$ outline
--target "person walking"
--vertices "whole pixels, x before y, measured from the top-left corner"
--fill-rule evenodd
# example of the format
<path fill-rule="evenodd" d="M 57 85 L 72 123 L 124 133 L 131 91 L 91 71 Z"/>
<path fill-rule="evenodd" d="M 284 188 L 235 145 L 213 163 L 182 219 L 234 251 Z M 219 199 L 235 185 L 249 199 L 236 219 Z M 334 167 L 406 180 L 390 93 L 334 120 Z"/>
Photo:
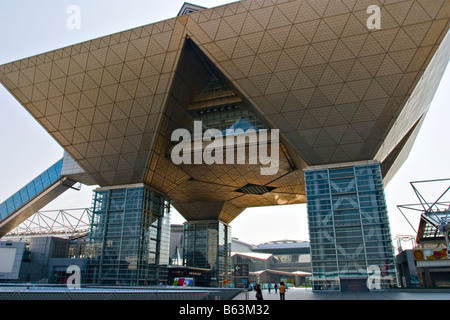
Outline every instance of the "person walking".
<path fill-rule="evenodd" d="M 277 292 L 278 286 L 276 282 L 274 285 L 275 294 L 277 294 Z"/>
<path fill-rule="evenodd" d="M 271 288 L 271 284 L 272 283 L 268 282 L 268 292 L 270 295 Z"/>
<path fill-rule="evenodd" d="M 286 288 L 284 282 L 281 282 L 279 288 L 280 300 L 285 300 L 285 292 Z"/>
<path fill-rule="evenodd" d="M 258 284 L 256 286 L 256 294 L 255 296 L 257 300 L 264 300 L 263 297 L 262 293 L 261 286 L 262 285 Z"/>

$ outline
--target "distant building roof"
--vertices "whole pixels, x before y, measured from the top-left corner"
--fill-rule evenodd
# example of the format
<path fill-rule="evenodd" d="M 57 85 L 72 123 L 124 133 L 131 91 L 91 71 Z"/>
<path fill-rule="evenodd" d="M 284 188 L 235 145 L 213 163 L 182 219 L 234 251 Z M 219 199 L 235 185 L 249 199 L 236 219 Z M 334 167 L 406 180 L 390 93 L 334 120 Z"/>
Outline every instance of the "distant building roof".
<path fill-rule="evenodd" d="M 252 252 L 255 247 L 255 245 L 254 244 L 250 244 L 240 240 L 237 238 L 232 237 L 232 248 L 231 250 L 235 252 Z"/>
<path fill-rule="evenodd" d="M 255 251 L 280 250 L 289 250 L 308 249 L 308 251 L 310 246 L 309 242 L 305 241 L 295 240 L 281 240 L 277 241 L 273 241 L 264 243 L 257 246 L 256 245 Z"/>
<path fill-rule="evenodd" d="M 244 256 L 248 257 L 253 258 L 264 260 L 265 260 L 269 259 L 272 255 L 273 254 L 263 253 L 251 253 L 247 252 L 243 253 L 237 252 L 233 252 L 232 251 L 231 256 L 238 255 Z"/>
<path fill-rule="evenodd" d="M 251 275 L 255 275 L 259 274 L 259 275 L 265 272 L 275 274 L 288 275 L 292 275 L 307 276 L 312 274 L 310 272 L 298 271 L 291 272 L 287 271 L 274 270 L 270 269 L 264 269 L 266 270 L 262 270 L 251 272 L 250 273 Z"/>

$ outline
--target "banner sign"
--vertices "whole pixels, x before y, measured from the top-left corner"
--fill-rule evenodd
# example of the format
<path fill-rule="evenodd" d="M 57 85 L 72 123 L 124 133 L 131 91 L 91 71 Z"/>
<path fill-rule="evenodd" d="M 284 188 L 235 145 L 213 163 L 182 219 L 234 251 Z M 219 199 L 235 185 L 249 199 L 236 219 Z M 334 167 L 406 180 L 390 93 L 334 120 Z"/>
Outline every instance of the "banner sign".
<path fill-rule="evenodd" d="M 448 259 L 448 257 L 447 248 L 439 248 L 437 249 L 413 249 L 413 256 L 415 261 L 432 260 L 437 260 Z"/>

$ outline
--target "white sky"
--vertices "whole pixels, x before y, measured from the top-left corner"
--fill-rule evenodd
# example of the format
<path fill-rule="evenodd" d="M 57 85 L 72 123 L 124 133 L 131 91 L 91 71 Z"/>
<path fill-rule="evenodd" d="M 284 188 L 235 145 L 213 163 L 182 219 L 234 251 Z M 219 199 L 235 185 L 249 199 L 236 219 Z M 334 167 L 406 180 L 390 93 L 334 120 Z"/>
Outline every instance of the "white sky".
<path fill-rule="evenodd" d="M 2 64 L 128 29 L 163 20 L 176 16 L 184 1 L 180 0 L 86 0 L 74 1 L 60 0 L 56 1 L 46 0 L 1 0 L 0 5 L 0 64 Z M 399 234 L 415 234 L 396 206 L 419 202 L 410 185 L 410 181 L 450 178 L 449 154 L 450 84 L 450 71 L 447 69 L 419 135 L 407 161 L 385 189 L 393 237 Z M 6 199 L 62 157 L 64 151 L 53 139 L 4 88 L 0 85 L 0 203 Z M 272 207 L 250 208 L 246 210 L 232 222 L 232 236 L 253 244 L 284 239 L 309 240 L 305 204 Z M 44 209 L 86 208 L 91 206 L 92 187 L 83 186 L 80 192 L 69 190 Z M 65 10 L 71 5 L 79 5 L 81 16 L 81 28 L 72 30 L 65 25 L 69 15 Z M 231 2 L 224 0 L 197 0 L 191 2 L 201 6 L 212 7 Z M 430 201 L 434 200 L 449 186 L 441 184 L 439 188 L 430 191 Z M 172 223 L 181 223 L 185 220 L 176 212 L 172 213 Z M 419 219 L 418 213 L 407 216 L 416 229 Z"/>

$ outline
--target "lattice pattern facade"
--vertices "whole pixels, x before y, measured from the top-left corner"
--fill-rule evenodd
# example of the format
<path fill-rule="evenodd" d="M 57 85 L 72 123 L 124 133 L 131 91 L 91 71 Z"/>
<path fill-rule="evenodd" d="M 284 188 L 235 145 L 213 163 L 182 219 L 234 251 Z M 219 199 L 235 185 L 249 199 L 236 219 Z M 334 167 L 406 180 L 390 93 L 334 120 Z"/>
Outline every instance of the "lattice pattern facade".
<path fill-rule="evenodd" d="M 86 248 L 86 252 L 89 257 L 85 279 L 89 283 L 116 285 L 136 285 L 157 284 L 161 281 L 167 280 L 167 266 L 169 262 L 170 222 L 169 206 L 164 197 L 142 186 L 134 187 L 94 191 L 94 195 L 91 228 Z"/>
<path fill-rule="evenodd" d="M 305 173 L 308 201 L 308 215 L 313 281 L 313 290 L 340 290 L 344 282 L 362 284 L 372 274 L 371 267 L 375 266 L 379 272 L 376 276 L 379 285 L 378 289 L 396 285 L 396 271 L 395 256 L 391 236 L 381 174 L 379 164 L 365 164 L 348 167 L 307 169 Z"/>

